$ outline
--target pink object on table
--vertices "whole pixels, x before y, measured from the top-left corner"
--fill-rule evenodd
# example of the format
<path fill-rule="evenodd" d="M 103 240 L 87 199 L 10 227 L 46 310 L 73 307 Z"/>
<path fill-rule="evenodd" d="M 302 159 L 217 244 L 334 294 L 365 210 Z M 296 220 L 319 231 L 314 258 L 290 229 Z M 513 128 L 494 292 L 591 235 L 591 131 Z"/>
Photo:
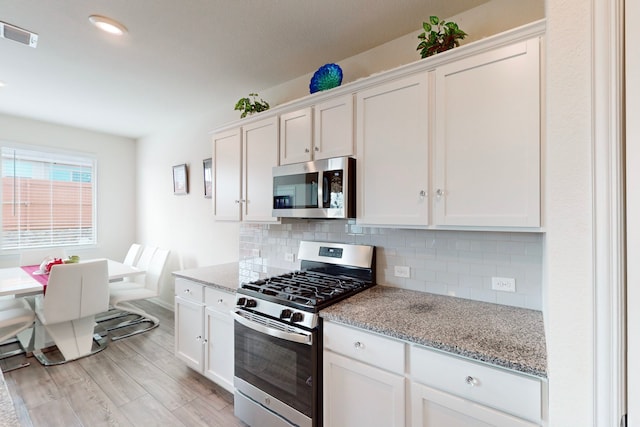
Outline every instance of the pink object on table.
<path fill-rule="evenodd" d="M 47 287 L 48 279 L 49 276 L 46 274 L 34 274 L 34 272 L 39 271 L 40 267 L 39 265 L 32 265 L 30 266 L 23 266 L 21 267 L 25 272 L 29 274 L 34 278 L 40 283 L 43 285 L 43 292 L 45 292 Z"/>

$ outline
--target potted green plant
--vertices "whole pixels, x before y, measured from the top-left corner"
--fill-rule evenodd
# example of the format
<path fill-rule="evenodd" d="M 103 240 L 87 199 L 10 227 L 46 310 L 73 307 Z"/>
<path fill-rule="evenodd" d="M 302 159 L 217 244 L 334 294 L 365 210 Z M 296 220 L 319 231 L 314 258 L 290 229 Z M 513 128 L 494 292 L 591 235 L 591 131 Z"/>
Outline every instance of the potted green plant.
<path fill-rule="evenodd" d="M 257 99 L 259 95 L 256 93 L 251 93 L 246 97 L 242 98 L 238 100 L 236 104 L 234 109 L 237 110 L 242 111 L 241 118 L 244 118 L 248 115 L 268 110 L 270 107 L 269 103 L 265 101 L 261 98 L 259 100 Z"/>
<path fill-rule="evenodd" d="M 423 26 L 424 32 L 417 36 L 421 41 L 416 48 L 421 52 L 421 57 L 425 58 L 433 55 L 453 48 L 459 46 L 459 41 L 465 38 L 467 34 L 459 28 L 455 22 L 446 22 L 440 19 L 436 16 L 430 16 L 429 22 L 423 22 Z"/>

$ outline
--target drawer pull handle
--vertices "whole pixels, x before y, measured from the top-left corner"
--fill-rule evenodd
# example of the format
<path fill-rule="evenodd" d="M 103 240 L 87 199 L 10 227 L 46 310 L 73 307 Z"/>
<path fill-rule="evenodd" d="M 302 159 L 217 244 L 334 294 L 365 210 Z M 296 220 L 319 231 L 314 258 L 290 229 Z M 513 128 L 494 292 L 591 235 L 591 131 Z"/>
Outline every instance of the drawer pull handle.
<path fill-rule="evenodd" d="M 354 348 L 358 350 L 359 349 L 364 349 L 364 344 L 358 341 L 354 343 Z"/>
<path fill-rule="evenodd" d="M 467 376 L 465 379 L 466 384 L 467 384 L 472 387 L 477 385 L 478 383 L 477 379 L 471 376 Z"/>

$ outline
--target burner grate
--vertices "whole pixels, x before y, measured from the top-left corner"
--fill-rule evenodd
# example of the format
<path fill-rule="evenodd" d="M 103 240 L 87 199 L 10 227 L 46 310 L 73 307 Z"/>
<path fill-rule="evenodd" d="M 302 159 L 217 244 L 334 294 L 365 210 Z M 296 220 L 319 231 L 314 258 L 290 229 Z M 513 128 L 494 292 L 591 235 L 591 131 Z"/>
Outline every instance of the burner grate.
<path fill-rule="evenodd" d="M 313 307 L 319 304 L 341 296 L 345 294 L 368 286 L 368 284 L 364 281 L 345 276 L 337 276 L 311 271 L 298 271 L 260 280 L 243 285 L 243 288 L 280 299 Z"/>

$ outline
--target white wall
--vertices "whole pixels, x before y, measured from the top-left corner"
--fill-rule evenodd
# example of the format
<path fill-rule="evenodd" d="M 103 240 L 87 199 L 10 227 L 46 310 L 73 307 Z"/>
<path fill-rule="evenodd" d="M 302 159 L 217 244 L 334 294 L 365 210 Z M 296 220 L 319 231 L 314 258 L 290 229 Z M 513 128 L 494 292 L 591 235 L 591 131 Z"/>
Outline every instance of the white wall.
<path fill-rule="evenodd" d="M 98 247 L 75 250 L 81 257 L 107 257 L 115 259 L 123 259 L 129 246 L 135 239 L 136 196 L 135 173 L 136 163 L 135 140 L 115 136 L 0 114 L 0 140 L 18 143 L 94 154 L 97 158 L 97 187 Z"/>
<path fill-rule="evenodd" d="M 172 250 L 166 267 L 168 272 L 197 267 L 224 263 L 238 260 L 239 246 L 239 224 L 232 222 L 217 222 L 213 220 L 212 209 L 212 199 L 204 199 L 204 189 L 202 160 L 212 157 L 212 146 L 208 132 L 212 130 L 214 126 L 210 119 L 194 121 L 182 127 L 177 128 L 172 132 L 143 139 L 138 142 L 136 183 L 138 194 L 137 239 L 142 243 L 166 248 Z M 187 163 L 189 190 L 187 195 L 173 195 L 172 165 Z M 169 275 L 165 275 L 161 287 L 160 302 L 169 307 L 173 308 L 173 278 Z M 236 119 L 235 114 L 230 114 L 225 120 Z"/>
<path fill-rule="evenodd" d="M 546 275 L 546 302 L 545 319 L 547 331 L 548 365 L 550 384 L 550 420 L 552 426 L 593 426 L 594 336 L 593 216 L 592 157 L 593 140 L 592 131 L 592 70 L 591 39 L 595 33 L 591 25 L 593 18 L 590 3 L 578 0 L 547 0 L 546 73 L 546 146 L 545 155 L 546 197 L 545 219 L 547 228 L 545 253 Z"/>

